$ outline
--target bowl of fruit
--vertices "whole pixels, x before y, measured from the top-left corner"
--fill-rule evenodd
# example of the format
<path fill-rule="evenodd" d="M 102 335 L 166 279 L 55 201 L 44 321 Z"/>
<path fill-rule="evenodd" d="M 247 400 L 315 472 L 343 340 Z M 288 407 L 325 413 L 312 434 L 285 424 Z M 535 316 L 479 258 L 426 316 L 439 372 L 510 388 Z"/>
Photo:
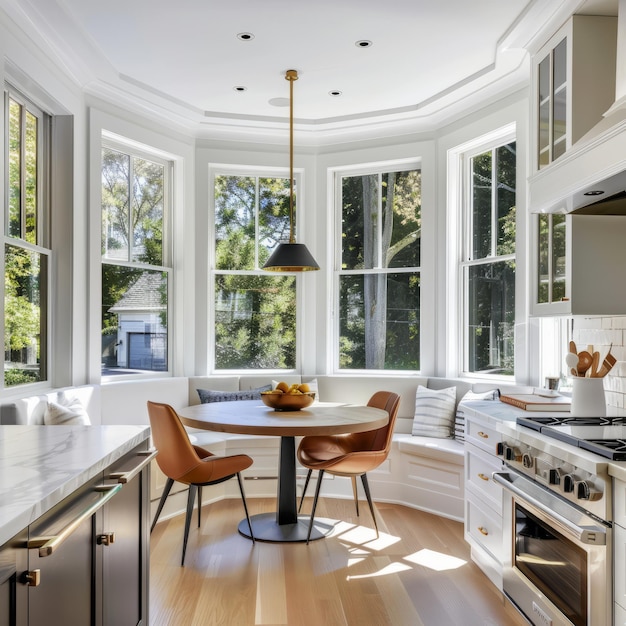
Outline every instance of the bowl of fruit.
<path fill-rule="evenodd" d="M 315 392 L 311 392 L 308 384 L 294 384 L 290 385 L 284 382 L 279 382 L 274 390 L 261 392 L 261 399 L 265 405 L 277 411 L 295 411 L 303 409 L 311 405 L 315 398 Z"/>

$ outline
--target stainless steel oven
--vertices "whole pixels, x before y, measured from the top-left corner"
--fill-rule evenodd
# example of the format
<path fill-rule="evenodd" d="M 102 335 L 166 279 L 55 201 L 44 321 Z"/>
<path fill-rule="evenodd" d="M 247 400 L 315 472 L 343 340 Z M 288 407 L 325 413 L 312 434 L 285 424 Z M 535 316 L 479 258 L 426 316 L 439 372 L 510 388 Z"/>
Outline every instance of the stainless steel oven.
<path fill-rule="evenodd" d="M 536 626 L 596 626 L 612 624 L 611 563 L 612 538 L 611 524 L 588 512 L 535 481 L 509 467 L 507 471 L 495 473 L 493 477 L 504 489 L 504 524 L 506 545 L 503 575 L 503 591 L 525 616 Z M 588 485 L 586 480 L 582 495 L 590 495 L 585 489 Z M 572 483 L 574 494 L 579 486 Z"/>

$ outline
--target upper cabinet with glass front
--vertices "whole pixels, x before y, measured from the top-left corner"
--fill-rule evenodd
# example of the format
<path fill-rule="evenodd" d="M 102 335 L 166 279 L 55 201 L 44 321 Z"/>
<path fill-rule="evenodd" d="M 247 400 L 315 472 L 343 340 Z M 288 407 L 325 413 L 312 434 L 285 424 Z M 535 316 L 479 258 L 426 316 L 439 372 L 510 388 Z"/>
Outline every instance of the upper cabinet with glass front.
<path fill-rule="evenodd" d="M 624 270 L 626 263 L 626 220 L 625 216 L 605 215 L 575 215 L 556 214 L 535 214 L 533 226 L 536 230 L 537 253 L 534 259 L 533 303 L 532 314 L 536 316 L 585 315 L 626 315 L 626 290 L 622 289 Z"/>
<path fill-rule="evenodd" d="M 535 56 L 533 67 L 534 71 L 536 132 L 536 168 L 541 169 L 556 160 L 587 133 L 602 117 L 615 100 L 615 70 L 617 27 L 617 17 L 574 15 L 547 43 Z"/>

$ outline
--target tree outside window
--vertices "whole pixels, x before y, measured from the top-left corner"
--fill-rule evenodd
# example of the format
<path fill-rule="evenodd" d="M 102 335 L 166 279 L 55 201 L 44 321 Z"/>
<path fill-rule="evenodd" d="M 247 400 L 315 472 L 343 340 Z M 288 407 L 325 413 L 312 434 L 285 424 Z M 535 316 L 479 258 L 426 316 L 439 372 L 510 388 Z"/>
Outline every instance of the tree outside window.
<path fill-rule="evenodd" d="M 469 169 L 470 201 L 465 212 L 466 237 L 462 266 L 465 298 L 464 367 L 465 372 L 495 375 L 514 375 L 515 279 L 516 171 L 516 143 L 512 142 L 486 151 L 469 159 Z"/>
<path fill-rule="evenodd" d="M 171 256 L 168 245 L 170 164 L 149 155 L 136 154 L 122 146 L 104 144 L 102 153 L 102 374 L 107 375 L 168 371 L 168 295 L 170 271 L 169 260 Z"/>
<path fill-rule="evenodd" d="M 340 265 L 336 273 L 337 280 L 339 321 L 338 334 L 338 365 L 339 369 L 398 370 L 420 370 L 420 257 L 421 235 L 421 171 L 417 169 L 392 171 L 338 177 L 341 200 Z"/>
<path fill-rule="evenodd" d="M 8 387 L 47 380 L 48 258 L 50 254 L 47 241 L 47 233 L 44 227 L 48 210 L 47 181 L 49 136 L 49 117 L 28 100 L 8 87 L 5 91 L 5 113 L 8 121 L 5 139 L 5 161 L 7 168 L 8 189 L 4 229 L 4 257 L 5 279 L 4 304 L 4 386 Z"/>
<path fill-rule="evenodd" d="M 214 178 L 215 232 L 214 246 L 215 268 L 213 273 L 215 314 L 214 331 L 214 369 L 295 369 L 297 364 L 296 343 L 296 281 L 294 275 L 276 275 L 265 273 L 261 269 L 277 244 L 289 238 L 289 178 L 220 174 Z"/>

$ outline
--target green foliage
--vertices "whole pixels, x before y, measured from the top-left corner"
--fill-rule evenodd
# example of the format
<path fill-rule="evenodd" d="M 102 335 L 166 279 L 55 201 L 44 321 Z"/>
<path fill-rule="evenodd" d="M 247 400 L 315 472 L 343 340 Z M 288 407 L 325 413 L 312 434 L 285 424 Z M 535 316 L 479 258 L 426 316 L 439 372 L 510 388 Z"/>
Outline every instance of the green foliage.
<path fill-rule="evenodd" d="M 33 370 L 29 370 L 18 368 L 6 368 L 4 372 L 4 383 L 5 387 L 10 387 L 25 384 L 39 382 L 40 378 L 40 374 L 39 371 Z"/>
<path fill-rule="evenodd" d="M 217 176 L 215 182 L 215 249 L 217 270 L 227 272 L 216 276 L 215 291 L 215 368 L 220 369 L 291 369 L 296 367 L 296 310 L 296 285 L 294 276 L 258 275 L 258 267 L 262 266 L 277 243 L 289 238 L 289 181 L 285 179 L 259 178 L 240 176 Z"/>
<path fill-rule="evenodd" d="M 378 369 L 419 370 L 419 271 L 421 251 L 421 174 L 419 169 L 381 174 L 343 177 L 342 182 L 342 249 L 341 266 L 343 270 L 381 270 L 380 272 L 341 276 L 339 288 L 339 367 L 347 369 Z M 412 268 L 412 272 L 402 273 L 387 272 L 388 268 Z"/>

